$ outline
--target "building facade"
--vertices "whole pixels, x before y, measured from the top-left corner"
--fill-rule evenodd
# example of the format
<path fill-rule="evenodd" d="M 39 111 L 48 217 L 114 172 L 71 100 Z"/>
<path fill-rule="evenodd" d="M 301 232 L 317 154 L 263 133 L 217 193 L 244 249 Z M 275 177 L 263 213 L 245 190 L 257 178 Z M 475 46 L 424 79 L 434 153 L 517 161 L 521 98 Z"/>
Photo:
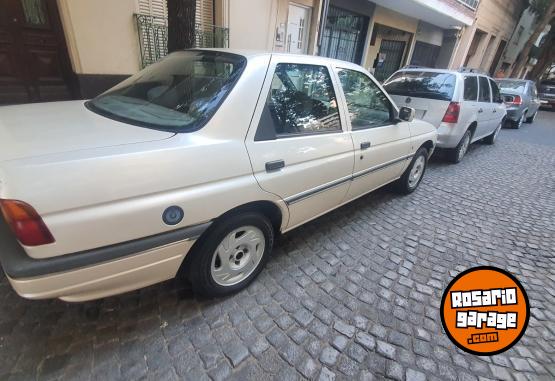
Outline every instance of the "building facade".
<path fill-rule="evenodd" d="M 381 81 L 401 67 L 411 65 L 442 68 L 475 67 L 492 72 L 515 59 L 504 52 L 519 17 L 524 0 L 213 0 L 197 0 L 195 43 L 201 47 L 224 47 L 319 55 L 355 62 L 367 68 Z M 167 54 L 167 0 L 3 0 L 0 4 L 0 104 L 90 98 Z"/>

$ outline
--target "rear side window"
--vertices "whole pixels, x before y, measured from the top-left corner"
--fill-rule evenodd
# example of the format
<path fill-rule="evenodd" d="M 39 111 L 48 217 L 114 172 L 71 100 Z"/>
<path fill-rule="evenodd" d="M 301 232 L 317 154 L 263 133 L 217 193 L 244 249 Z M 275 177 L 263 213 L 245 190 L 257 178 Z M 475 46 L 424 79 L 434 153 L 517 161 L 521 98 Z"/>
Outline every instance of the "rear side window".
<path fill-rule="evenodd" d="M 480 76 L 479 79 L 479 102 L 490 102 L 490 90 L 488 78 Z"/>
<path fill-rule="evenodd" d="M 467 101 L 476 101 L 478 96 L 478 81 L 476 76 L 469 76 L 464 78 L 464 100 Z"/>
<path fill-rule="evenodd" d="M 492 101 L 496 103 L 501 103 L 503 102 L 499 89 L 497 85 L 494 80 L 489 79 L 492 91 Z"/>
<path fill-rule="evenodd" d="M 448 73 L 421 71 L 399 71 L 392 76 L 387 82 L 384 87 L 389 94 L 400 95 L 441 100 L 451 101 L 453 96 L 456 80 L 455 75 Z"/>
<path fill-rule="evenodd" d="M 391 104 L 385 95 L 373 81 L 369 77 L 362 73 L 357 71 L 346 69 L 339 69 L 338 74 L 345 96 L 347 102 L 351 123 L 353 129 L 361 129 L 381 126 L 391 123 L 391 118 L 392 108 Z"/>
<path fill-rule="evenodd" d="M 299 64 L 279 63 L 276 68 L 257 133 L 256 140 L 263 140 L 294 135 L 312 134 L 341 131 L 340 121 L 336 97 L 329 72 L 325 66 Z"/>

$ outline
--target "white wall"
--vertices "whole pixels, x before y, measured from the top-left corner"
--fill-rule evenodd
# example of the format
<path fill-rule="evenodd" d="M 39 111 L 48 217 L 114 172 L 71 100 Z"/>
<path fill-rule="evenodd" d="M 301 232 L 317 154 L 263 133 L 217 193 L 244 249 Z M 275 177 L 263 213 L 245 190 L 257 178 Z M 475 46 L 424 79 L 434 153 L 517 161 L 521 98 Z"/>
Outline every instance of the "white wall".
<path fill-rule="evenodd" d="M 416 36 L 416 40 L 419 41 L 438 46 L 442 46 L 443 36 L 443 29 L 427 23 L 420 21 L 417 31 Z"/>

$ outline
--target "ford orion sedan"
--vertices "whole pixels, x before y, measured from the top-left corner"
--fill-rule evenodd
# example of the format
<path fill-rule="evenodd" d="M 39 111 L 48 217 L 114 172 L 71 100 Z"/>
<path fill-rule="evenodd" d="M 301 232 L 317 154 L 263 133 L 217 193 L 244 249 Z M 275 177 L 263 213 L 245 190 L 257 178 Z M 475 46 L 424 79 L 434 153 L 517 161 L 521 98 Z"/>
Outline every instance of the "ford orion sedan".
<path fill-rule="evenodd" d="M 57 298 L 68 301 L 84 301 L 130 291 L 179 276 L 188 279 L 197 293 L 208 296 L 223 296 L 244 288 L 260 273 L 271 252 L 275 237 L 388 183 L 407 195 L 418 187 L 436 143 L 436 129 L 429 123 L 413 119 L 414 109 L 398 109 L 374 78 L 359 65 L 320 57 L 225 50 L 190 50 L 173 53 L 90 101 L 76 101 L 1 107 L 0 112 L 0 200 L 3 217 L 0 236 L 0 261 L 16 293 L 30 299 Z"/>

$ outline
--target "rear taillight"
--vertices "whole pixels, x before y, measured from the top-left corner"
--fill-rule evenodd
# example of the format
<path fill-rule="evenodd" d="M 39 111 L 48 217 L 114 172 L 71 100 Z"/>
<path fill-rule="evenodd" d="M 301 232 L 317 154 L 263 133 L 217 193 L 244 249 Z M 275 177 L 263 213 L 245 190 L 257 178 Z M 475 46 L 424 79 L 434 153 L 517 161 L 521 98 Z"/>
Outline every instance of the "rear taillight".
<path fill-rule="evenodd" d="M 522 105 L 522 99 L 519 95 L 515 95 L 511 103 L 515 105 L 519 105 L 518 106 Z"/>
<path fill-rule="evenodd" d="M 16 200 L 8 200 L 0 199 L 0 208 L 7 223 L 21 244 L 28 246 L 37 246 L 52 243 L 55 241 L 52 235 L 37 212 L 29 204 Z"/>
<path fill-rule="evenodd" d="M 458 121 L 460 110 L 460 104 L 457 102 L 451 102 L 448 107 L 443 118 L 442 122 L 449 123 L 457 123 Z"/>

